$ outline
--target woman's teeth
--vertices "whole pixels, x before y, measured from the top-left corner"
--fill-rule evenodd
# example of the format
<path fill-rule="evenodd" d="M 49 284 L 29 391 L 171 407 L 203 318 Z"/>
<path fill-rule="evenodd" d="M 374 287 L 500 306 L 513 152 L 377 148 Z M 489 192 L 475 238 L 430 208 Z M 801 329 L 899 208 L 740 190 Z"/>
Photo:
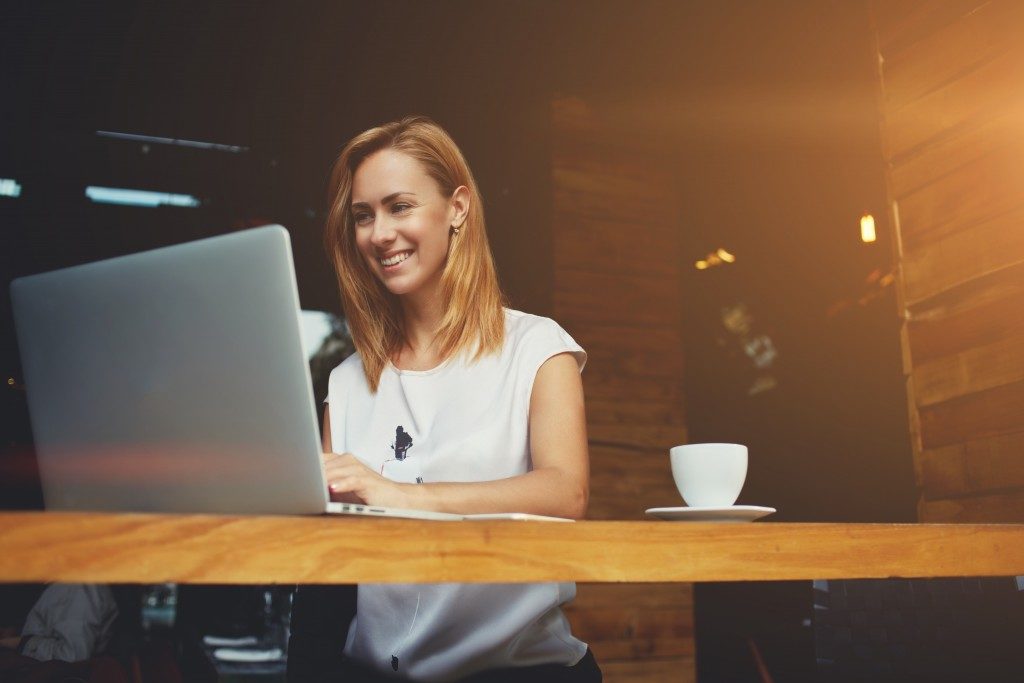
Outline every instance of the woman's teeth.
<path fill-rule="evenodd" d="M 410 256 L 412 252 L 411 251 L 398 254 L 386 259 L 379 259 L 379 261 L 384 267 L 396 265 L 404 261 Z"/>

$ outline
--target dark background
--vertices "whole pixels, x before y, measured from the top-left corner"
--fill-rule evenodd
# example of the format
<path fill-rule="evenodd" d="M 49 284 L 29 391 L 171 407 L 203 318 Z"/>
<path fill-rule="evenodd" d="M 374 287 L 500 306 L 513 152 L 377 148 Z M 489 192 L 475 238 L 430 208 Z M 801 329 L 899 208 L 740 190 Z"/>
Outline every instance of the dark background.
<path fill-rule="evenodd" d="M 751 447 L 751 469 L 740 503 L 775 505 L 780 521 L 913 521 L 915 499 L 893 289 L 866 282 L 890 271 L 891 255 L 876 104 L 876 67 L 867 8 L 860 2 L 726 1 L 718 2 L 327 2 L 6 3 L 0 30 L 0 175 L 23 185 L 20 198 L 0 198 L 2 280 L 273 221 L 291 230 L 303 308 L 338 311 L 335 283 L 320 248 L 325 184 L 333 158 L 352 134 L 410 113 L 428 114 L 451 132 L 468 158 L 483 193 L 494 254 L 512 305 L 545 315 L 550 299 L 549 105 L 554 96 L 577 95 L 676 161 L 683 260 L 687 265 L 721 245 L 738 256 L 735 264 L 705 271 L 685 270 L 687 391 L 690 441 L 739 441 Z M 31 507 L 40 504 L 9 302 L 5 295 L 0 306 L 4 476 L 2 506 Z M 770 370 L 777 387 L 749 397 L 751 365 L 721 324 L 721 308 L 746 304 L 757 333 L 770 336 L 779 355 Z M 204 200 L 201 208 L 136 208 L 92 203 L 82 194 L 87 184 L 194 194 Z M 97 129 L 244 146 L 240 153 L 113 140 L 96 136 Z M 865 210 L 876 215 L 880 241 L 862 245 L 857 221 Z"/>
<path fill-rule="evenodd" d="M 193 239 L 266 222 L 280 222 L 292 231 L 303 307 L 337 311 L 335 284 L 320 247 L 326 176 L 335 153 L 355 132 L 409 113 L 427 113 L 448 129 L 463 148 L 481 185 L 500 274 L 514 305 L 545 314 L 548 305 L 550 217 L 548 105 L 554 96 L 577 95 L 677 159 L 684 262 L 689 263 L 721 245 L 739 256 L 735 265 L 707 271 L 686 270 L 688 397 L 690 440 L 741 441 L 752 447 L 751 474 L 741 502 L 774 504 L 786 519 L 912 520 L 914 497 L 892 287 L 861 306 L 869 272 L 889 270 L 890 252 L 875 98 L 875 63 L 866 8 L 854 2 L 561 2 L 392 2 L 19 4 L 7 7 L 2 27 L 0 177 L 15 178 L 23 187 L 20 199 L 0 198 L 4 283 L 17 276 Z M 772 368 L 778 387 L 753 397 L 746 396 L 746 359 L 721 346 L 720 308 L 741 302 L 748 306 L 757 331 L 771 336 L 779 356 Z M 87 184 L 190 193 L 205 200 L 201 208 L 138 208 L 91 203 L 82 192 Z M 244 146 L 241 154 L 99 138 L 97 129 Z M 28 443 L 20 392 L 7 387 L 4 393 L 4 444 Z M 7 298 L 3 296 L 0 356 L 4 377 L 21 381 Z M 879 219 L 879 243 L 860 244 L 856 220 L 867 210 Z M 842 300 L 852 304 L 831 317 L 826 311 Z"/>

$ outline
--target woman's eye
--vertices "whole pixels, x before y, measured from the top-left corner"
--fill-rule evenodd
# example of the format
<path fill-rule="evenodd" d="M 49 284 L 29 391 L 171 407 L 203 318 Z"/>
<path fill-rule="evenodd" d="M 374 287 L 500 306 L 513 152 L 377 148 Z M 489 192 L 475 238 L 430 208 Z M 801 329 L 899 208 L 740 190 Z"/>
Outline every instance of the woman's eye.
<path fill-rule="evenodd" d="M 392 205 L 392 211 L 395 213 L 400 213 L 406 211 L 411 208 L 411 205 L 404 203 L 397 203 Z"/>
<path fill-rule="evenodd" d="M 370 220 L 370 215 L 365 212 L 360 212 L 353 215 L 354 222 L 358 225 L 362 225 Z"/>

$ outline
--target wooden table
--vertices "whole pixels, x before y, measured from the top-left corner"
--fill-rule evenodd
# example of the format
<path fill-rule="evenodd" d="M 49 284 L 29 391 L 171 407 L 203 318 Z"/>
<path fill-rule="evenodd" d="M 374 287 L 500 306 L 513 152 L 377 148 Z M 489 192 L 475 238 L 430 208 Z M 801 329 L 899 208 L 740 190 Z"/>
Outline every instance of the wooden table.
<path fill-rule="evenodd" d="M 220 583 L 511 582 L 570 580 L 581 582 L 677 582 L 794 580 L 803 579 L 1024 575 L 1024 525 L 842 524 L 743 523 L 724 524 L 629 521 L 589 521 L 570 524 L 531 522 L 434 522 L 334 517 L 242 516 L 102 513 L 18 512 L 0 514 L 0 582 Z"/>

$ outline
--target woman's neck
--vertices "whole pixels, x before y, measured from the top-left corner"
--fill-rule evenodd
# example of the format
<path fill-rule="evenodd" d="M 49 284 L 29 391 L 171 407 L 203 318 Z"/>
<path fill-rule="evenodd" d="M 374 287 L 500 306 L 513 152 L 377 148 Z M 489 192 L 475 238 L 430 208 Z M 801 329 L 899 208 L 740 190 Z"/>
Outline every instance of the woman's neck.
<path fill-rule="evenodd" d="M 434 346 L 435 339 L 443 318 L 443 310 L 439 295 L 428 298 L 406 299 L 402 300 L 405 335 L 405 345 L 401 352 L 403 357 L 408 355 L 411 362 L 418 365 L 423 362 L 442 361 L 437 355 L 437 350 Z"/>

